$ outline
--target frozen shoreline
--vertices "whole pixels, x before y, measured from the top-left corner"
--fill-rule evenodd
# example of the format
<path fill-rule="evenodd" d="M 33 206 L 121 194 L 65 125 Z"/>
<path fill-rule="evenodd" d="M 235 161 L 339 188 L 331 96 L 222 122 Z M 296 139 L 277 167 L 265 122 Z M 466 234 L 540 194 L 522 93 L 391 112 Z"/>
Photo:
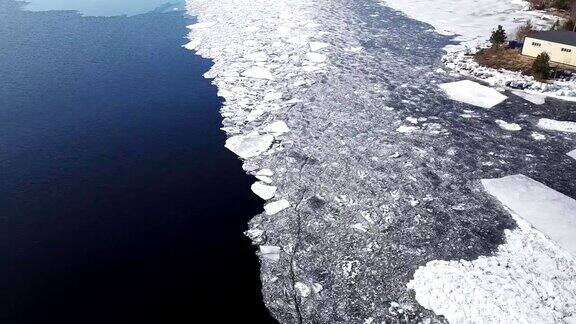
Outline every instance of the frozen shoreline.
<path fill-rule="evenodd" d="M 479 65 L 474 59 L 472 55 L 483 48 L 489 47 L 488 39 L 497 25 L 502 25 L 509 37 L 514 35 L 517 28 L 527 21 L 531 21 L 536 28 L 547 29 L 553 24 L 556 18 L 542 11 L 529 10 L 529 4 L 522 0 L 511 0 L 503 1 L 491 0 L 463 5 L 461 1 L 449 0 L 443 0 L 432 3 L 426 0 L 407 1 L 401 0 L 382 0 L 383 4 L 397 10 L 401 11 L 410 17 L 431 24 L 440 34 L 454 36 L 454 41 L 458 43 L 445 47 L 446 53 L 442 59 L 448 69 L 454 73 L 478 79 L 496 88 L 521 90 L 529 94 L 537 94 L 569 101 L 576 101 L 576 77 L 570 80 L 556 80 L 549 83 L 544 83 L 537 81 L 532 77 L 523 75 L 519 72 L 490 68 Z"/>

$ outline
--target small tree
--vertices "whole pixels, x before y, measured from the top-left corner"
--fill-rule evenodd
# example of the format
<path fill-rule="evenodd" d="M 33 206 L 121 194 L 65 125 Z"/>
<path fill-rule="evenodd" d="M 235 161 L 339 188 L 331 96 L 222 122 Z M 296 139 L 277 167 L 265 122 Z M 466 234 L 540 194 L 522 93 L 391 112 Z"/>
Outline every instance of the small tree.
<path fill-rule="evenodd" d="M 544 80 L 548 78 L 550 69 L 550 59 L 549 55 L 545 52 L 543 52 L 537 56 L 532 65 L 532 71 L 535 78 L 539 80 Z"/>
<path fill-rule="evenodd" d="M 491 42 L 493 47 L 497 47 L 500 46 L 505 43 L 506 39 L 507 38 L 506 33 L 501 25 L 498 25 L 498 28 L 492 32 L 492 34 L 490 38 L 490 42 Z"/>

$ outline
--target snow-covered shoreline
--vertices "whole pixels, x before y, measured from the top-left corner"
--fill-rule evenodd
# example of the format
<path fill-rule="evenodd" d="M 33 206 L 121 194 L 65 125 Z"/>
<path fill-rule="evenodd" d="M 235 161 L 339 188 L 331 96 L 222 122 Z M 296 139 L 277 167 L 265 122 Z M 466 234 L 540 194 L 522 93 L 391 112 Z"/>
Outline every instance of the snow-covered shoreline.
<path fill-rule="evenodd" d="M 450 0 L 435 1 L 423 0 L 408 1 L 400 0 L 382 0 L 384 5 L 389 6 L 404 13 L 410 17 L 430 24 L 434 27 L 436 32 L 454 37 L 455 44 L 448 45 L 445 49 L 446 53 L 442 60 L 450 72 L 480 80 L 496 88 L 520 90 L 530 94 L 538 94 L 563 100 L 576 101 L 576 77 L 570 80 L 557 80 L 546 83 L 540 82 L 529 76 L 523 75 L 519 72 L 486 67 L 479 64 L 474 60 L 473 55 L 481 49 L 490 46 L 488 39 L 497 25 L 502 25 L 507 32 L 509 37 L 513 36 L 519 26 L 530 20 L 537 29 L 548 29 L 558 18 L 542 11 L 530 10 L 528 2 L 521 0 L 508 0 L 504 1 L 490 0 L 479 2 L 464 3 L 460 1 Z"/>

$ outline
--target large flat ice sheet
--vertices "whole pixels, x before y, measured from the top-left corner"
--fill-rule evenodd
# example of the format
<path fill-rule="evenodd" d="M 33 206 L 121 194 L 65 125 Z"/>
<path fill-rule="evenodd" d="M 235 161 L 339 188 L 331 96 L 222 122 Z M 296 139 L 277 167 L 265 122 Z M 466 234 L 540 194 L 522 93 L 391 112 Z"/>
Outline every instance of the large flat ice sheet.
<path fill-rule="evenodd" d="M 568 153 L 566 154 L 569 156 L 575 159 L 576 159 L 576 150 L 574 150 Z"/>
<path fill-rule="evenodd" d="M 569 197 L 548 187 L 543 184 L 523 175 L 515 175 L 497 179 L 486 179 L 481 181 L 488 192 L 502 202 L 502 204 L 511 210 L 554 241 L 560 246 L 569 252 L 576 256 L 576 200 Z"/>
<path fill-rule="evenodd" d="M 507 97 L 494 89 L 490 88 L 469 80 L 463 80 L 455 82 L 441 84 L 440 88 L 445 91 L 450 99 L 485 108 L 490 108 L 498 104 L 507 99 Z"/>

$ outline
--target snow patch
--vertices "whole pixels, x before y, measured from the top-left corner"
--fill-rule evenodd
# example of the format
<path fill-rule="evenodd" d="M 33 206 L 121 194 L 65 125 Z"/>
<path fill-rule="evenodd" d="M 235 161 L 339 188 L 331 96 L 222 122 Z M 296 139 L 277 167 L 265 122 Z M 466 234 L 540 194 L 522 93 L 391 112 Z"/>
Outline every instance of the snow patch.
<path fill-rule="evenodd" d="M 494 89 L 490 88 L 469 80 L 463 80 L 455 82 L 441 84 L 440 87 L 446 93 L 450 99 L 462 102 L 484 108 L 491 108 L 507 99 L 507 97 Z"/>

